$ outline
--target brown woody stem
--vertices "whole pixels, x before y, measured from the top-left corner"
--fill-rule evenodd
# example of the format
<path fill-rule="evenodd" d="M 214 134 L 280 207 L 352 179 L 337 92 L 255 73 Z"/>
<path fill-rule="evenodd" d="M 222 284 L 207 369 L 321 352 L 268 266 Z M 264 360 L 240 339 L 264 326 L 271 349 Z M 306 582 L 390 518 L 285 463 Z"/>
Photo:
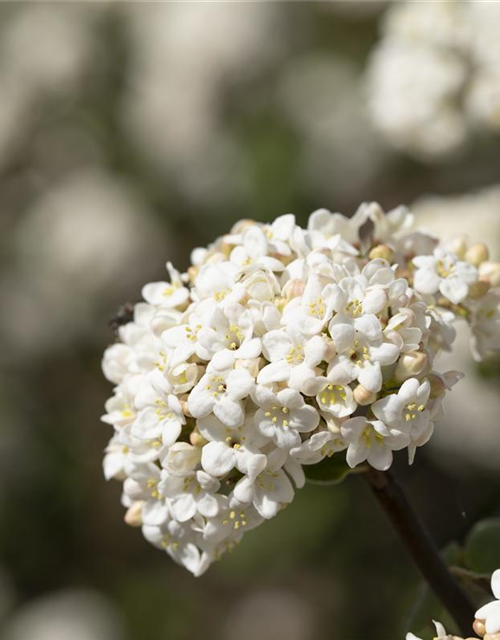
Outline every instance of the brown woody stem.
<path fill-rule="evenodd" d="M 392 473 L 378 471 L 370 467 L 364 475 L 378 501 L 388 516 L 418 568 L 434 593 L 441 601 L 455 621 L 464 637 L 470 636 L 474 619 L 475 608 L 467 596 L 462 590 L 444 562 L 435 543 L 427 530 L 412 508 L 401 486 Z"/>

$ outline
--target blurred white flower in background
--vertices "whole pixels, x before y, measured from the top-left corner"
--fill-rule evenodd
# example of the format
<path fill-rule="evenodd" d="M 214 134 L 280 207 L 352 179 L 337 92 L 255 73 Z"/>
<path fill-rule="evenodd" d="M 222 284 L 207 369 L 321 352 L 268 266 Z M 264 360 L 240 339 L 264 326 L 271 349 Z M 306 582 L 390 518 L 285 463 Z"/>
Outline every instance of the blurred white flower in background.
<path fill-rule="evenodd" d="M 362 20 L 377 14 L 381 12 L 388 0 L 349 0 L 342 2 L 325 2 L 323 7 L 334 13 L 352 20 Z"/>
<path fill-rule="evenodd" d="M 185 197 L 195 202 L 232 199 L 247 188 L 242 150 L 234 139 L 225 113 L 224 92 L 268 67 L 282 51 L 284 32 L 278 7 L 265 4 L 243 3 L 154 3 L 129 5 L 126 9 L 131 48 L 129 90 L 123 98 L 124 128 L 133 138 L 138 149 L 162 175 L 167 171 L 174 176 Z"/>
<path fill-rule="evenodd" d="M 87 590 L 69 589 L 44 596 L 31 601 L 17 609 L 7 621 L 2 636 L 5 640 L 122 640 L 124 633 L 123 623 L 113 605 L 98 592 Z"/>
<path fill-rule="evenodd" d="M 95 54 L 95 21 L 102 13 L 106 3 L 32 4 L 28 3 L 7 17 L 1 31 L 0 47 L 0 167 L 9 157 L 15 145 L 26 132 L 26 126 L 39 116 L 41 103 L 48 102 L 55 95 L 67 99 L 80 83 Z"/>
<path fill-rule="evenodd" d="M 254 640 L 258 638 L 265 640 L 269 640 L 277 638 L 287 638 L 287 640 L 305 640 L 313 636 L 314 626 L 313 612 L 308 602 L 297 594 L 281 590 L 273 590 L 269 589 L 250 593 L 234 604 L 228 612 L 223 637 L 228 640 L 235 638 L 242 640 Z"/>
<path fill-rule="evenodd" d="M 2 356 L 39 353 L 66 344 L 83 330 L 92 326 L 99 303 L 109 295 L 110 288 L 123 296 L 141 278 L 135 265 L 140 264 L 142 269 L 162 246 L 162 252 L 169 243 L 157 235 L 153 219 L 145 214 L 145 205 L 134 191 L 113 175 L 91 170 L 83 170 L 68 176 L 57 185 L 51 186 L 43 196 L 36 200 L 17 228 L 13 241 L 16 252 L 14 262 L 4 272 L 0 280 L 0 293 L 10 303 L 2 309 L 0 324 L 3 335 L 8 337 Z"/>
<path fill-rule="evenodd" d="M 461 148 L 476 128 L 499 133 L 500 129 L 500 43 L 498 36 L 500 25 L 500 6 L 494 3 L 452 0 L 448 2 L 421 3 L 417 2 L 393 3 L 385 17 L 382 39 L 375 48 L 369 65 L 367 81 L 369 107 L 375 124 L 393 146 L 425 160 L 431 160 L 448 155 Z"/>
<path fill-rule="evenodd" d="M 369 186 L 384 169 L 387 154 L 374 132 L 360 98 L 360 71 L 352 62 L 339 56 L 314 53 L 291 60 L 282 77 L 279 87 L 280 106 L 302 136 L 304 147 L 301 173 L 318 199 L 355 198 L 360 189 L 369 189 Z M 377 162 L 372 161 L 376 155 Z"/>

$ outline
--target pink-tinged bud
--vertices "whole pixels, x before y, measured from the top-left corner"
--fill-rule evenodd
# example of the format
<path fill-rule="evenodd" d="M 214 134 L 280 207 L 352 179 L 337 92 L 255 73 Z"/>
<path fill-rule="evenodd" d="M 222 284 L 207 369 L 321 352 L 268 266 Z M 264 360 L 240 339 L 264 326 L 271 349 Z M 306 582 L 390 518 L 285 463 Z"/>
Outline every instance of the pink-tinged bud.
<path fill-rule="evenodd" d="M 466 252 L 465 255 L 465 260 L 476 267 L 489 259 L 489 251 L 486 245 L 481 243 L 472 245 Z"/>
<path fill-rule="evenodd" d="M 482 263 L 479 268 L 480 279 L 489 282 L 492 287 L 496 287 L 500 286 L 500 262 L 488 261 Z"/>
<path fill-rule="evenodd" d="M 469 286 L 468 296 L 472 299 L 478 299 L 484 297 L 490 288 L 490 283 L 486 281 L 480 280 L 479 281 Z"/>
<path fill-rule="evenodd" d="M 144 502 L 142 501 L 137 501 L 132 504 L 128 509 L 124 517 L 124 520 L 126 524 L 132 527 L 139 527 L 143 525 L 142 518 L 142 509 Z"/>
<path fill-rule="evenodd" d="M 353 396 L 355 400 L 359 405 L 364 406 L 371 404 L 377 399 L 377 394 L 370 391 L 360 384 L 354 389 Z"/>
<path fill-rule="evenodd" d="M 304 281 L 297 279 L 290 279 L 285 285 L 283 289 L 283 294 L 288 302 L 294 298 L 302 296 L 304 291 L 305 285 Z"/>
<path fill-rule="evenodd" d="M 428 357 L 426 353 L 419 351 L 411 351 L 404 354 L 399 359 L 395 373 L 395 377 L 397 381 L 402 382 L 412 377 L 420 375 L 424 371 L 428 364 Z"/>
<path fill-rule="evenodd" d="M 391 263 L 394 256 L 394 252 L 391 248 L 384 244 L 380 244 L 371 249 L 369 256 L 370 259 L 383 259 L 387 261 Z"/>
<path fill-rule="evenodd" d="M 476 619 L 473 624 L 473 629 L 475 633 L 481 637 L 482 637 L 486 634 L 486 630 L 484 622 L 484 620 L 480 620 Z"/>
<path fill-rule="evenodd" d="M 433 399 L 437 398 L 441 396 L 446 392 L 447 388 L 444 382 L 441 377 L 434 374 L 429 374 L 427 377 L 431 387 L 430 392 L 430 397 Z"/>

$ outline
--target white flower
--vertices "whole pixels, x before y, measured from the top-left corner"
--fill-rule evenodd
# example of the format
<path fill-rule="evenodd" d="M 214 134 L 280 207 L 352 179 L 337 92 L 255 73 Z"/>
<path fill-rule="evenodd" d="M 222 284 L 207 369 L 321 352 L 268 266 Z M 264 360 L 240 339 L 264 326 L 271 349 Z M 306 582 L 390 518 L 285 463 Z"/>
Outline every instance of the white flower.
<path fill-rule="evenodd" d="M 162 444 L 168 446 L 172 445 L 176 441 L 180 434 L 185 420 L 179 400 L 174 394 L 168 394 L 165 399 L 156 397 L 153 405 L 146 406 L 139 411 L 131 427 L 131 434 L 140 440 L 157 441 Z"/>
<path fill-rule="evenodd" d="M 209 355 L 209 359 L 223 349 L 231 350 L 236 358 L 249 359 L 259 357 L 261 350 L 261 339 L 253 336 L 253 318 L 249 310 L 245 309 L 240 303 L 229 303 L 224 309 L 216 308 L 211 316 L 198 333 L 198 341 Z"/>
<path fill-rule="evenodd" d="M 426 379 L 422 383 L 416 378 L 410 378 L 404 382 L 396 394 L 391 394 L 375 402 L 372 406 L 372 410 L 375 416 L 391 428 L 402 430 L 408 433 L 412 430 L 419 432 L 424 431 L 428 424 L 430 419 L 429 409 L 426 406 L 429 399 L 430 391 L 430 384 Z"/>
<path fill-rule="evenodd" d="M 143 297 L 149 304 L 160 307 L 171 308 L 178 308 L 183 306 L 189 300 L 189 290 L 183 284 L 179 272 L 173 268 L 172 263 L 167 263 L 167 270 L 169 271 L 171 282 L 160 282 L 150 283 L 144 286 L 142 292 Z"/>
<path fill-rule="evenodd" d="M 166 521 L 169 514 L 169 510 L 164 495 L 159 488 L 160 478 L 160 470 L 156 465 L 151 463 L 145 464 L 127 464 L 126 472 L 128 476 L 124 483 L 124 494 L 133 501 L 143 500 L 142 515 L 142 520 L 144 524 L 159 525 Z"/>
<path fill-rule="evenodd" d="M 414 277 L 414 286 L 416 290 L 425 295 L 431 295 L 439 292 L 453 303 L 458 304 L 467 297 L 470 285 L 478 281 L 478 272 L 476 268 L 467 262 L 458 260 L 454 254 L 438 247 L 432 256 L 418 256 L 413 259 L 413 264 L 417 267 Z"/>
<path fill-rule="evenodd" d="M 500 568 L 493 573 L 491 580 L 491 588 L 496 600 L 489 603 L 480 608 L 475 614 L 475 618 L 484 622 L 487 634 L 493 634 L 500 633 Z"/>
<path fill-rule="evenodd" d="M 354 467 L 366 460 L 370 465 L 379 470 L 384 471 L 391 466 L 393 458 L 392 451 L 402 449 L 410 443 L 407 435 L 401 431 L 388 427 L 379 420 L 371 421 L 363 416 L 348 419 L 341 425 L 341 433 L 343 438 L 348 445 L 346 460 L 350 467 Z"/>
<path fill-rule="evenodd" d="M 212 554 L 206 551 L 199 549 L 195 542 L 195 535 L 191 528 L 172 519 L 167 521 L 160 526 L 156 525 L 143 525 L 142 532 L 146 540 L 158 548 L 167 552 L 174 561 L 183 566 L 195 576 L 201 576 L 208 568 L 213 558 Z"/>
<path fill-rule="evenodd" d="M 271 331 L 263 337 L 263 354 L 271 363 L 262 368 L 257 378 L 259 384 L 265 385 L 275 382 L 287 382 L 289 387 L 308 394 L 308 384 L 316 378 L 318 374 L 316 368 L 323 360 L 326 354 L 327 346 L 323 338 L 319 336 L 306 337 L 290 328 Z"/>
<path fill-rule="evenodd" d="M 197 425 L 200 432 L 209 442 L 203 447 L 201 462 L 203 469 L 214 477 L 224 476 L 234 468 L 253 480 L 267 465 L 267 458 L 265 454 L 260 453 L 260 449 L 269 441 L 253 428 L 253 417 L 247 418 L 245 424 L 233 429 L 223 425 L 214 415 L 210 415 L 197 421 Z"/>
<path fill-rule="evenodd" d="M 471 350 L 474 357 L 477 361 L 481 361 L 485 357 L 487 353 L 500 348 L 500 296 L 495 292 L 490 292 L 479 300 L 471 304 Z"/>
<path fill-rule="evenodd" d="M 201 459 L 201 449 L 185 442 L 177 442 L 168 448 L 168 452 L 162 463 L 163 469 L 164 467 L 170 476 L 178 476 L 183 477 L 192 474 L 199 463 Z"/>
<path fill-rule="evenodd" d="M 300 434 L 313 431 L 319 424 L 319 412 L 312 406 L 305 404 L 303 396 L 298 392 L 292 389 L 284 389 L 276 393 L 263 386 L 257 386 L 254 391 L 253 398 L 259 408 L 254 417 L 255 425 L 261 434 L 273 440 L 278 447 L 287 450 L 299 446 L 301 441 Z"/>
<path fill-rule="evenodd" d="M 353 318 L 339 313 L 334 317 L 329 326 L 329 331 L 338 353 L 329 367 L 327 377 L 332 384 L 344 385 L 356 380 L 368 390 L 376 393 L 381 389 L 383 377 L 382 372 L 382 366 L 393 364 L 399 356 L 399 347 L 385 339 L 380 322 L 374 314 L 368 314 Z"/>
<path fill-rule="evenodd" d="M 346 449 L 348 445 L 343 437 L 339 428 L 337 432 L 326 429 L 313 433 L 310 438 L 305 441 L 295 448 L 291 449 L 290 455 L 301 464 L 306 465 L 316 464 L 325 458 Z"/>
<path fill-rule="evenodd" d="M 236 246 L 232 251 L 230 255 L 230 260 L 236 264 L 243 266 L 254 264 L 262 265 L 271 271 L 283 271 L 285 267 L 282 261 L 269 255 L 269 244 L 265 234 L 261 228 L 256 225 L 252 225 L 243 232 L 240 245 Z"/>
<path fill-rule="evenodd" d="M 442 624 L 436 621 L 433 621 L 436 629 L 436 635 L 434 640 L 453 640 L 454 637 L 446 633 L 446 632 Z M 406 640 L 422 640 L 416 636 L 412 633 L 408 633 L 406 636 Z"/>
<path fill-rule="evenodd" d="M 372 406 L 372 410 L 375 416 L 386 424 L 389 428 L 398 430 L 408 435 L 409 439 L 409 460 L 411 465 L 415 455 L 416 448 L 426 443 L 430 438 L 434 429 L 434 422 L 442 419 L 442 402 L 440 397 L 429 402 L 430 385 L 427 379 L 421 382 L 416 378 L 410 378 L 403 383 L 397 394 L 391 394 L 375 402 Z"/>
<path fill-rule="evenodd" d="M 159 491 L 166 497 L 173 517 L 180 523 L 186 522 L 192 518 L 198 513 L 205 517 L 215 517 L 219 510 L 219 503 L 216 494 L 220 485 L 218 481 L 203 471 L 199 470 L 188 476 L 181 477 L 165 475 L 158 486 Z"/>
<path fill-rule="evenodd" d="M 281 508 L 292 501 L 294 496 L 294 491 L 291 483 L 284 471 L 280 469 L 273 470 L 272 468 L 268 468 L 259 474 L 256 478 L 252 480 L 247 476 L 240 480 L 236 485 L 234 491 L 234 497 L 243 504 L 252 504 L 260 515 L 265 519 L 269 519 L 275 516 Z"/>
<path fill-rule="evenodd" d="M 244 423 L 244 410 L 241 400 L 249 395 L 255 384 L 254 380 L 248 371 L 244 369 L 235 369 L 219 371 L 215 369 L 206 373 L 191 392 L 188 399 L 189 412 L 196 418 L 204 418 L 213 412 L 222 423 L 229 427 L 237 427 Z"/>
<path fill-rule="evenodd" d="M 201 521 L 197 521 L 193 528 L 200 531 L 203 535 L 203 539 L 211 543 L 217 543 L 230 541 L 237 542 L 241 539 L 243 533 L 252 529 L 262 523 L 264 519 L 258 513 L 252 505 L 243 505 L 233 498 L 223 496 L 218 516 L 210 518 L 205 518 Z"/>
<path fill-rule="evenodd" d="M 318 405 L 322 411 L 330 413 L 337 418 L 341 418 L 346 417 L 354 413 L 358 405 L 355 401 L 351 387 L 347 385 L 334 384 L 327 376 L 325 386 L 316 397 Z"/>

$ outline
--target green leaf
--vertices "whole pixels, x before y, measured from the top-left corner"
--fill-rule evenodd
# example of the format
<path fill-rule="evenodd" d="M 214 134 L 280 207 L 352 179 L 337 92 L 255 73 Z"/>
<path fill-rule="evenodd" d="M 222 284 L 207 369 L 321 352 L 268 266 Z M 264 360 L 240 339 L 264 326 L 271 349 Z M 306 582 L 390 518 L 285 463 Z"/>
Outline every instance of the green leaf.
<path fill-rule="evenodd" d="M 313 465 L 304 465 L 304 469 L 307 481 L 311 483 L 328 485 L 340 483 L 348 474 L 365 469 L 358 467 L 355 469 L 351 469 L 346 462 L 345 455 L 340 453 L 324 459 L 320 462 Z"/>
<path fill-rule="evenodd" d="M 492 518 L 481 521 L 475 525 L 468 536 L 465 544 L 464 555 L 465 564 L 474 572 L 485 574 L 490 574 L 500 566 L 500 518 Z"/>

